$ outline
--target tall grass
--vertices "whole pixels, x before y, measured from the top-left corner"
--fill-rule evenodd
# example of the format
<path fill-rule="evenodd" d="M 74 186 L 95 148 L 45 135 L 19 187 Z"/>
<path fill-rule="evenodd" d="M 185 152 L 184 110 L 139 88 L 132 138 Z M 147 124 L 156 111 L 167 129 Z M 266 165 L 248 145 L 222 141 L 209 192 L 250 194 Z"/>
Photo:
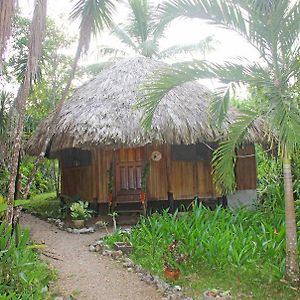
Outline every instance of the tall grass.
<path fill-rule="evenodd" d="M 166 211 L 161 214 L 154 214 L 150 217 L 141 219 L 138 225 L 133 229 L 128 237 L 134 247 L 134 259 L 151 271 L 158 273 L 163 269 L 163 255 L 165 250 L 171 243 L 173 239 L 180 241 L 180 250 L 187 258 L 186 263 L 182 265 L 182 272 L 187 273 L 197 272 L 204 263 L 212 268 L 224 269 L 232 266 L 244 269 L 251 266 L 258 269 L 262 266 L 266 270 L 274 277 L 282 277 L 285 263 L 285 238 L 284 217 L 283 213 L 252 211 L 243 209 L 232 211 L 226 210 L 219 207 L 214 212 L 201 205 L 195 205 L 191 211 L 180 216 L 176 213 L 172 216 Z"/>

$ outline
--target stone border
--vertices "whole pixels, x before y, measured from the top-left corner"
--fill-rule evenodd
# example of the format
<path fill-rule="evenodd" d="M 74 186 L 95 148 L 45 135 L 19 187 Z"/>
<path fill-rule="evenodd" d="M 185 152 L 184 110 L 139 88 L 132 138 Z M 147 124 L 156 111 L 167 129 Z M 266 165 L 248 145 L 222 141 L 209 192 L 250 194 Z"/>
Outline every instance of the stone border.
<path fill-rule="evenodd" d="M 65 231 L 69 233 L 80 234 L 94 233 L 95 231 L 95 227 L 91 226 L 92 227 L 85 227 L 80 229 L 68 227 L 66 227 L 64 222 L 62 220 L 53 218 L 47 218 L 47 220 L 48 222 L 53 224 L 57 226 L 59 230 Z"/>
<path fill-rule="evenodd" d="M 164 298 L 163 296 L 162 300 L 193 300 L 193 298 L 185 296 L 182 292 L 182 288 L 178 285 L 173 286 L 161 279 L 157 276 L 151 274 L 143 269 L 140 265 L 136 265 L 131 259 L 120 250 L 112 250 L 105 244 L 104 240 L 99 239 L 89 246 L 89 252 L 97 252 L 104 256 L 108 256 L 121 263 L 124 268 L 129 272 L 134 272 L 141 278 L 139 279 L 143 281 L 150 285 L 152 285 L 158 290 L 163 293 Z"/>

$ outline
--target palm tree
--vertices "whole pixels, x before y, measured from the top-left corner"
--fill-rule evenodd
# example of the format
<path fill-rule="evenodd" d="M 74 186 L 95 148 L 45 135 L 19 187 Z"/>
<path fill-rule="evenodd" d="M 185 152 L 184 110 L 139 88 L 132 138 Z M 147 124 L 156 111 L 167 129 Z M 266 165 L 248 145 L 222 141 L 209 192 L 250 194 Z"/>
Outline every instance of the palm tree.
<path fill-rule="evenodd" d="M 24 193 L 24 198 L 27 198 L 29 190 L 34 178 L 34 176 L 39 166 L 40 162 L 44 157 L 55 127 L 56 121 L 61 111 L 63 105 L 69 94 L 71 85 L 75 75 L 80 57 L 88 52 L 91 39 L 93 34 L 95 36 L 105 28 L 111 26 L 112 22 L 112 15 L 115 9 L 114 1 L 106 0 L 79 0 L 74 6 L 70 16 L 72 20 L 80 19 L 79 40 L 78 38 L 77 48 L 68 79 L 60 100 L 57 105 L 57 108 L 54 113 L 52 119 L 52 126 L 48 130 L 47 138 L 40 154 L 36 160 L 33 168 L 26 184 L 26 189 Z"/>
<path fill-rule="evenodd" d="M 159 17 L 159 6 L 157 7 L 152 4 L 150 0 L 128 0 L 129 12 L 128 22 L 114 26 L 112 33 L 121 43 L 125 47 L 123 49 L 102 45 L 98 46 L 98 55 L 109 57 L 108 61 L 101 63 L 94 64 L 89 66 L 88 69 L 95 73 L 101 71 L 102 68 L 112 63 L 116 60 L 122 58 L 127 57 L 133 54 L 137 54 L 151 58 L 162 59 L 167 59 L 181 54 L 195 52 L 205 55 L 209 51 L 213 50 L 216 42 L 212 36 L 208 36 L 204 39 L 195 44 L 181 45 L 174 45 L 164 49 L 160 49 L 159 43 L 164 36 L 167 28 L 167 24 L 162 22 Z"/>
<path fill-rule="evenodd" d="M 230 93 L 237 84 L 246 84 L 259 93 L 260 97 L 252 108 L 242 110 L 241 114 L 232 126 L 217 150 L 214 154 L 213 163 L 215 181 L 224 192 L 229 192 L 235 189 L 234 165 L 236 160 L 235 148 L 241 145 L 248 130 L 256 119 L 262 117 L 277 136 L 278 151 L 283 164 L 285 199 L 286 243 L 286 276 L 293 281 L 299 281 L 299 270 L 297 244 L 296 224 L 291 167 L 291 160 L 300 143 L 300 124 L 299 93 L 300 69 L 299 60 L 300 5 L 299 1 L 279 0 L 221 0 L 217 1 L 203 0 L 173 0 L 164 3 L 161 8 L 164 15 L 164 22 L 169 22 L 178 17 L 201 18 L 213 24 L 236 31 L 252 45 L 260 54 L 260 63 L 250 63 L 246 60 L 221 64 L 217 64 L 200 61 L 180 63 L 171 68 L 162 71 L 156 79 L 151 80 L 144 87 L 148 94 L 145 100 L 141 101 L 139 105 L 145 109 L 146 113 L 143 123 L 149 126 L 156 108 L 163 95 L 174 87 L 187 81 L 203 78 L 217 78 L 228 86 L 218 93 L 212 102 L 212 120 L 220 120 L 216 126 L 221 125 L 229 107 Z"/>
<path fill-rule="evenodd" d="M 4 53 L 6 47 L 6 43 L 10 36 L 11 27 L 12 21 L 12 17 L 14 16 L 16 5 L 17 0 L 0 0 L 0 52 L 0 73 L 1 75 L 2 65 L 2 57 Z"/>
<path fill-rule="evenodd" d="M 6 211 L 6 227 L 13 223 L 13 211 L 15 188 L 15 183 L 17 175 L 18 163 L 21 146 L 21 142 L 24 124 L 24 120 L 26 105 L 30 90 L 31 78 L 35 76 L 37 71 L 38 60 L 41 54 L 43 35 L 44 29 L 45 31 L 46 18 L 47 0 L 35 0 L 35 7 L 32 20 L 30 32 L 30 37 L 27 62 L 24 78 L 19 90 L 18 96 L 17 111 L 18 115 L 17 120 L 17 126 L 13 136 L 12 154 L 10 174 L 7 203 L 8 207 Z"/>

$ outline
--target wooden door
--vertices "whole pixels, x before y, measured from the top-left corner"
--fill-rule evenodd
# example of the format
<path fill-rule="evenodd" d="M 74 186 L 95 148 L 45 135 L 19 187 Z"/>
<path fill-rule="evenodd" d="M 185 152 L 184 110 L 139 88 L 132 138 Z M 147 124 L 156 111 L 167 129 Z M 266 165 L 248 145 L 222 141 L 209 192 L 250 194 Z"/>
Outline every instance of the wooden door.
<path fill-rule="evenodd" d="M 132 148 L 130 149 L 121 149 L 117 151 L 116 164 L 116 202 L 138 202 L 141 189 L 141 180 L 143 168 L 144 154 L 144 148 Z"/>

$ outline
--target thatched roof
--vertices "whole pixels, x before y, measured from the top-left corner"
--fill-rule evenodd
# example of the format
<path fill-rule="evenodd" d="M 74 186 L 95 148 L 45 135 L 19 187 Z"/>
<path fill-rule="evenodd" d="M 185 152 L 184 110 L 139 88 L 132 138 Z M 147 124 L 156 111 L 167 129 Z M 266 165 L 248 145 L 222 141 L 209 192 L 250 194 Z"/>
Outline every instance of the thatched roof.
<path fill-rule="evenodd" d="M 96 77 L 77 89 L 69 100 L 64 104 L 58 121 L 55 125 L 55 132 L 48 147 L 48 154 L 67 148 L 79 148 L 88 149 L 95 147 L 115 148 L 122 147 L 135 147 L 153 143 L 158 144 L 192 144 L 203 141 L 212 142 L 219 138 L 218 134 L 209 124 L 209 118 L 208 114 L 210 98 L 210 92 L 203 86 L 196 82 L 184 84 L 175 88 L 164 96 L 155 113 L 151 130 L 146 132 L 141 126 L 140 120 L 143 116 L 143 111 L 134 109 L 133 106 L 141 96 L 140 84 L 158 69 L 164 67 L 164 63 L 143 57 L 136 57 L 119 61 L 112 66 L 104 70 Z M 29 142 L 27 153 L 39 156 L 48 131 L 52 116 L 48 116 L 38 127 L 34 135 Z M 247 140 L 251 142 L 264 140 L 264 134 L 260 128 L 262 124 L 257 123 L 248 135 Z M 225 127 L 236 117 L 233 111 Z"/>

